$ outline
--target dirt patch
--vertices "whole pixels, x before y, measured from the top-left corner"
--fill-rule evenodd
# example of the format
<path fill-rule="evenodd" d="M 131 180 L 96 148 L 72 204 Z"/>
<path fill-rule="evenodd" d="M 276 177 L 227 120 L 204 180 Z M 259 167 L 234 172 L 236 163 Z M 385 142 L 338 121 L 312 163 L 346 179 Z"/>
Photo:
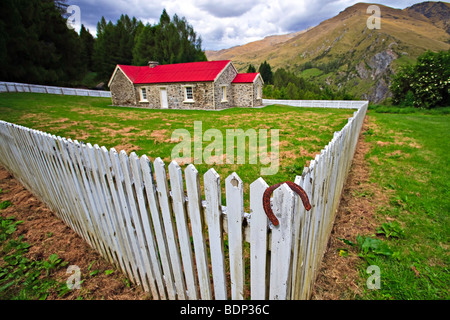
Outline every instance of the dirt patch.
<path fill-rule="evenodd" d="M 80 290 L 75 290 L 62 298 L 55 294 L 49 295 L 46 299 L 53 300 L 59 299 L 68 300 L 76 299 L 81 295 L 84 299 L 129 300 L 139 300 L 148 299 L 149 295 L 139 288 L 133 285 L 129 286 L 121 272 L 113 267 L 97 253 L 79 236 L 67 226 L 57 217 L 47 207 L 25 188 L 4 168 L 0 165 L 0 202 L 8 200 L 14 205 L 0 211 L 0 215 L 4 217 L 15 216 L 17 220 L 25 221 L 18 225 L 17 233 L 24 236 L 24 241 L 31 245 L 27 257 L 33 260 L 47 259 L 51 254 L 55 253 L 70 265 L 75 265 L 79 267 L 84 281 Z M 65 283 L 71 274 L 66 274 L 67 269 L 63 268 L 50 276 Z M 105 270 L 115 270 L 112 274 L 106 275 Z M 91 271 L 99 270 L 96 275 L 90 276 Z"/>
<path fill-rule="evenodd" d="M 153 130 L 150 135 L 150 136 L 155 142 L 156 143 L 165 143 L 172 142 L 170 136 L 169 138 L 168 130 L 163 129 L 161 130 Z"/>
<path fill-rule="evenodd" d="M 128 154 L 131 152 L 135 152 L 141 150 L 141 148 L 132 144 L 128 143 L 124 143 L 126 144 L 119 144 L 114 146 L 114 149 L 118 152 L 122 151 L 123 150 Z"/>
<path fill-rule="evenodd" d="M 353 299 L 363 290 L 359 277 L 357 266 L 360 262 L 360 258 L 354 255 L 344 256 L 339 256 L 339 248 L 344 248 L 345 244 L 337 238 L 347 239 L 356 242 L 356 235 L 375 233 L 377 224 L 375 216 L 378 207 L 388 203 L 388 197 L 385 190 L 381 190 L 375 183 L 369 181 L 370 168 L 364 157 L 369 151 L 370 146 L 365 140 L 363 134 L 371 124 L 370 117 L 367 116 L 363 125 L 350 171 L 343 192 L 326 252 L 324 256 L 312 295 L 312 300 L 330 300 Z"/>

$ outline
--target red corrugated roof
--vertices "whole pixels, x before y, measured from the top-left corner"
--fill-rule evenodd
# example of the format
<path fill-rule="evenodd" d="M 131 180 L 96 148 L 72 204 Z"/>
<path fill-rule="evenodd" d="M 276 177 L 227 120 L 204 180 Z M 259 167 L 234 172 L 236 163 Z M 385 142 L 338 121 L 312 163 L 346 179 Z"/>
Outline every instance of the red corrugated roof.
<path fill-rule="evenodd" d="M 230 60 L 224 60 L 220 61 L 209 61 L 203 62 L 185 63 L 166 65 L 160 65 L 153 68 L 146 66 L 140 67 L 123 65 L 119 65 L 120 69 L 124 72 L 131 81 L 136 84 L 172 83 L 179 82 L 203 82 L 214 81 L 220 73 L 230 62 Z"/>
<path fill-rule="evenodd" d="M 136 66 L 120 65 L 119 66 L 120 68 L 133 83 L 136 79 L 141 71 L 145 71 L 144 70 L 145 67 Z M 147 69 L 149 68 L 148 66 Z"/>
<path fill-rule="evenodd" d="M 243 74 L 238 74 L 232 82 L 233 83 L 252 83 L 255 79 L 259 73 L 241 73 Z"/>

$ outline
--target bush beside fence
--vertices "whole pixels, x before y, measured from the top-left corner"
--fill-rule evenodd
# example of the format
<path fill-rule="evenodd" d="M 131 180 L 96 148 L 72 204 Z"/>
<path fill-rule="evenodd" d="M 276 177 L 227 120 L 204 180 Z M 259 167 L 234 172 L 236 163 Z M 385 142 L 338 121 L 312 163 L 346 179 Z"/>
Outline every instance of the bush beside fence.
<path fill-rule="evenodd" d="M 252 299 L 308 299 L 310 295 L 327 244 L 368 104 L 364 102 L 342 130 L 335 133 L 333 139 L 295 180 L 308 194 L 313 209 L 306 212 L 299 197 L 285 184 L 273 192 L 272 208 L 280 223 L 277 227 L 270 224 L 264 211 L 262 201 L 263 194 L 268 186 L 262 177 L 250 184 L 250 213 L 244 213 L 243 181 L 234 173 L 226 179 L 224 185 L 226 206 L 222 205 L 220 176 L 211 168 L 202 178 L 192 164 L 183 171 L 175 161 L 167 165 L 159 158 L 152 162 L 144 155 L 139 157 L 134 153 L 127 153 L 59 137 L 6 122 L 0 120 L 0 163 L 41 200 L 59 217 L 105 258 L 123 272 L 133 282 L 140 285 L 156 299 L 243 299 L 248 291 Z M 250 282 L 246 282 L 245 270 L 250 270 Z"/>

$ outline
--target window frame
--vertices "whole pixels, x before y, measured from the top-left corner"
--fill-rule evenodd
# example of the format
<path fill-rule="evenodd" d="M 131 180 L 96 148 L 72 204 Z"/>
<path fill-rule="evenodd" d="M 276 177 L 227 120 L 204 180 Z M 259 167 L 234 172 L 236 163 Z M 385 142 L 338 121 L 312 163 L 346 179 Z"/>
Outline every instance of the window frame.
<path fill-rule="evenodd" d="M 255 99 L 262 99 L 262 87 L 259 83 L 257 86 L 257 98 Z"/>
<path fill-rule="evenodd" d="M 225 85 L 222 85 L 221 88 L 222 92 L 221 90 L 221 95 L 222 97 L 221 102 L 228 102 L 228 91 L 227 87 L 229 86 Z"/>
<path fill-rule="evenodd" d="M 185 85 L 184 88 L 184 98 L 185 98 L 183 102 L 186 103 L 194 103 L 194 85 Z M 191 93 L 189 94 L 193 97 L 189 98 L 188 97 L 188 89 L 190 89 Z"/>

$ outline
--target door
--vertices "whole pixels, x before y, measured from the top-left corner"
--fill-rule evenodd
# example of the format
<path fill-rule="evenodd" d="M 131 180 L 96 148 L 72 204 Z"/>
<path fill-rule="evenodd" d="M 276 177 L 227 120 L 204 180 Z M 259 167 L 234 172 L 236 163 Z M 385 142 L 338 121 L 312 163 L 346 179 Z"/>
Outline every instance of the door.
<path fill-rule="evenodd" d="M 160 89 L 161 103 L 161 108 L 163 109 L 167 109 L 168 107 L 168 103 L 167 88 L 162 88 Z"/>

